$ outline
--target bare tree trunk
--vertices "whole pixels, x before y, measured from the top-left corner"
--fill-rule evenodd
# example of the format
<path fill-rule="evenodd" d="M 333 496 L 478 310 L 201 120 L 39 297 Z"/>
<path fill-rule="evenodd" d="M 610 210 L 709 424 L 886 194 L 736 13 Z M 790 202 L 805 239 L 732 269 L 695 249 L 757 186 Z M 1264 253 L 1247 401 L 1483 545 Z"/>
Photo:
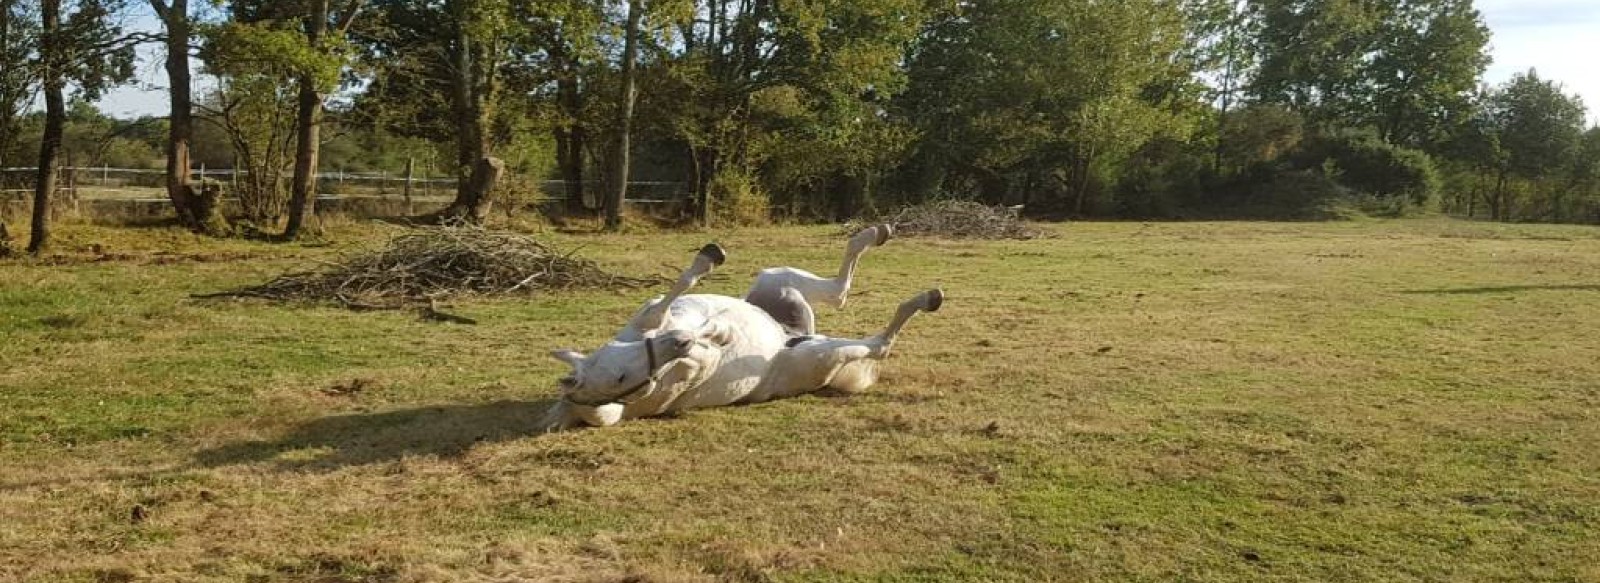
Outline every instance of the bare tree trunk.
<path fill-rule="evenodd" d="M 60 19 L 62 0 L 41 0 L 41 17 L 43 37 L 40 45 L 41 61 L 43 65 L 43 84 L 46 106 L 45 125 L 41 142 L 32 214 L 32 230 L 27 252 L 34 255 L 40 254 L 48 244 L 51 196 L 56 188 L 56 168 L 63 137 L 65 118 L 63 55 L 59 45 Z"/>
<path fill-rule="evenodd" d="M 453 96 L 457 130 L 457 160 L 458 200 L 465 191 L 474 165 L 485 156 L 483 128 L 478 122 L 480 115 L 479 95 L 476 90 L 478 80 L 474 74 L 474 43 L 466 30 L 459 31 L 458 50 L 455 66 L 456 79 Z"/>
<path fill-rule="evenodd" d="M 473 221 L 481 221 L 490 202 L 486 191 L 478 181 L 479 170 L 490 154 L 490 126 L 495 88 L 495 67 L 489 47 L 480 46 L 480 39 L 473 38 L 462 15 L 463 21 L 458 23 L 456 52 L 453 56 L 455 77 L 453 81 L 452 105 L 457 131 L 457 190 L 455 200 L 438 215 L 442 217 L 476 217 Z M 503 163 L 495 161 L 503 173 Z M 478 211 L 481 205 L 484 210 L 481 217 Z"/>
<path fill-rule="evenodd" d="M 492 157 L 486 157 L 479 160 L 466 183 L 453 203 L 436 216 L 440 223 L 465 222 L 471 224 L 481 224 L 487 219 L 492 207 L 492 192 L 506 170 L 503 160 Z"/>
<path fill-rule="evenodd" d="M 16 116 L 21 113 L 12 108 L 20 106 L 21 96 L 13 93 L 9 82 L 0 87 L 0 168 L 7 167 L 6 156 L 15 137 L 14 127 Z M 13 43 L 12 34 L 13 29 L 12 14 L 15 0 L 0 0 L 0 51 L 9 51 Z M 10 81 L 9 76 L 4 81 Z"/>
<path fill-rule="evenodd" d="M 639 29 L 643 11 L 639 0 L 630 0 L 621 68 L 622 82 L 622 92 L 620 98 L 619 129 L 613 163 L 612 178 L 607 197 L 605 226 L 608 231 L 620 229 L 622 208 L 626 195 L 630 166 L 631 138 L 631 128 L 636 96 L 636 67 Z"/>
<path fill-rule="evenodd" d="M 218 205 L 203 201 L 191 183 L 192 164 L 190 151 L 194 132 L 189 44 L 192 36 L 192 23 L 188 14 L 188 0 L 172 0 L 170 6 L 161 0 L 149 0 L 166 29 L 166 48 L 165 69 L 168 75 L 170 108 L 166 168 L 166 178 L 168 195 L 180 223 L 194 231 L 214 236 L 222 236 L 231 230 Z"/>
<path fill-rule="evenodd" d="M 1496 186 L 1490 201 L 1491 218 L 1495 221 L 1504 221 L 1506 212 L 1505 206 L 1506 198 L 1505 192 L 1507 187 L 1507 173 L 1502 169 L 1498 174 Z"/>
<path fill-rule="evenodd" d="M 320 151 L 320 128 L 323 107 L 321 94 L 316 89 L 314 80 L 308 77 L 299 79 L 299 90 L 297 124 L 296 153 L 292 179 L 288 221 L 283 236 L 287 240 L 297 239 L 304 226 L 306 218 L 315 213 L 316 180 Z"/>
<path fill-rule="evenodd" d="M 552 67 L 557 73 L 557 91 L 558 105 L 567 122 L 565 126 L 558 126 L 555 131 L 558 164 L 562 177 L 566 199 L 565 210 L 567 214 L 576 216 L 588 213 L 583 183 L 584 165 L 584 151 L 587 132 L 582 121 L 582 95 L 580 91 L 578 65 L 558 39 L 558 47 L 552 51 Z"/>
<path fill-rule="evenodd" d="M 166 183 L 169 199 L 181 224 L 197 232 L 201 227 L 199 217 L 194 216 L 191 199 L 194 194 L 190 187 L 190 162 L 189 147 L 193 132 L 191 89 L 188 53 L 189 27 L 187 0 L 172 0 L 170 6 L 162 0 L 150 0 L 150 4 L 163 24 L 166 32 L 166 45 L 165 69 L 168 77 L 170 108 L 166 168 Z"/>
<path fill-rule="evenodd" d="M 568 212 L 574 214 L 587 214 L 588 209 L 584 199 L 584 152 L 587 132 L 580 118 L 582 103 L 576 79 L 564 79 L 559 82 L 563 108 L 570 119 L 570 126 L 564 129 L 558 146 L 562 176 L 564 182 L 567 199 L 566 207 Z"/>
<path fill-rule="evenodd" d="M 695 148 L 691 146 L 690 151 L 693 181 L 691 196 L 691 203 L 693 207 L 693 219 L 700 227 L 710 227 L 713 215 L 711 189 L 713 180 L 718 170 L 718 157 L 715 150 L 708 147 Z"/>
<path fill-rule="evenodd" d="M 316 180 L 320 150 L 320 126 L 322 121 L 323 101 L 313 78 L 309 75 L 302 75 L 299 79 L 296 155 L 291 186 L 291 195 L 288 221 L 283 235 L 284 239 L 291 240 L 298 238 L 303 228 L 307 216 L 314 213 L 316 190 Z M 330 0 L 320 0 L 314 13 L 310 15 L 307 25 L 308 44 L 318 48 L 327 31 L 330 8 Z"/>
<path fill-rule="evenodd" d="M 570 217 L 586 214 L 588 210 L 584 200 L 582 141 L 581 129 L 576 127 L 555 129 L 557 153 L 557 162 L 560 169 L 565 197 L 564 210 Z"/>

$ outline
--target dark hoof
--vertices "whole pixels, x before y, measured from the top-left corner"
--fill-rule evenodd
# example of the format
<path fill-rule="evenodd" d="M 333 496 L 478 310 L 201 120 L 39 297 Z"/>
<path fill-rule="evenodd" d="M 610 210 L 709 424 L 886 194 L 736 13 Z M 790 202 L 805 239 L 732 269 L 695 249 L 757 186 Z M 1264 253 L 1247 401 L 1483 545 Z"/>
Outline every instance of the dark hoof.
<path fill-rule="evenodd" d="M 942 305 L 944 298 L 942 291 L 938 289 L 933 289 L 928 292 L 929 295 L 926 310 L 928 312 L 937 312 Z"/>
<path fill-rule="evenodd" d="M 720 266 L 726 261 L 726 254 L 721 247 L 714 243 L 709 243 L 700 249 L 699 254 L 705 256 L 712 261 L 714 266 Z"/>
<path fill-rule="evenodd" d="M 877 227 L 877 239 L 874 246 L 880 246 L 884 244 L 893 237 L 893 225 L 885 223 L 887 224 L 882 224 Z"/>

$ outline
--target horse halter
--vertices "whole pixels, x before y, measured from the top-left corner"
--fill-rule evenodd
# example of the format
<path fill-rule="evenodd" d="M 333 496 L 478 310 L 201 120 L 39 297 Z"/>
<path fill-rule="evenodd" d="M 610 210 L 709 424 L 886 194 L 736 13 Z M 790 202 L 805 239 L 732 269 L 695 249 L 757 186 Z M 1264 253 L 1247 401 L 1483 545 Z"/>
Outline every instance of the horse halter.
<path fill-rule="evenodd" d="M 648 366 L 646 378 L 638 384 L 627 390 L 617 397 L 596 401 L 582 401 L 575 399 L 570 395 L 565 395 L 564 399 L 575 404 L 590 407 L 596 407 L 614 403 L 627 403 L 629 398 L 642 391 L 651 384 L 657 381 L 656 374 L 658 366 L 657 357 L 653 345 L 652 338 L 647 338 L 642 341 L 646 353 Z"/>

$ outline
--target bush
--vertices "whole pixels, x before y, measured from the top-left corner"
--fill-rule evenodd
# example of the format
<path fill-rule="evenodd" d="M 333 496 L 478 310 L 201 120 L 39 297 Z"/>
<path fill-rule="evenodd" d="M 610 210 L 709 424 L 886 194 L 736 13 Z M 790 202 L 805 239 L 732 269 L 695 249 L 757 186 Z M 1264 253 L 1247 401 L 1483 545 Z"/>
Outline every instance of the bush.
<path fill-rule="evenodd" d="M 762 190 L 758 182 L 750 173 L 734 168 L 725 168 L 713 177 L 710 186 L 712 198 L 712 209 L 718 223 L 745 226 L 765 225 L 771 222 L 770 207 L 768 197 Z"/>
<path fill-rule="evenodd" d="M 1370 195 L 1402 212 L 1408 209 L 1431 205 L 1440 187 L 1441 179 L 1430 157 L 1422 151 L 1390 144 L 1369 133 L 1343 133 L 1319 138 L 1308 144 L 1297 158 L 1298 168 L 1307 169 L 1331 166 L 1338 169 L 1336 180 L 1342 185 L 1360 194 Z"/>
<path fill-rule="evenodd" d="M 1296 220 L 1322 220 L 1341 218 L 1340 213 L 1332 212 L 1338 201 L 1347 199 L 1349 191 L 1335 180 L 1334 176 L 1320 169 L 1292 170 L 1263 166 L 1254 171 L 1243 187 L 1244 201 L 1232 211 L 1239 217 Z"/>
<path fill-rule="evenodd" d="M 1204 181 L 1211 172 L 1203 153 L 1192 150 L 1187 145 L 1171 140 L 1155 140 L 1148 144 L 1130 160 L 1116 184 L 1115 196 L 1118 216 L 1126 218 L 1172 218 L 1185 216 L 1184 207 L 1201 197 Z"/>

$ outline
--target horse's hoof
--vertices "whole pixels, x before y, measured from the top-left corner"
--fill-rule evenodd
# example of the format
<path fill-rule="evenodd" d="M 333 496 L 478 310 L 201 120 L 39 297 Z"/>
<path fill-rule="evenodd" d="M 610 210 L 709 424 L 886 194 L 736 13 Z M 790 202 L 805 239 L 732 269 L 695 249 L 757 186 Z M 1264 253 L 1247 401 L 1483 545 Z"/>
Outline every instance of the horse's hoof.
<path fill-rule="evenodd" d="M 699 254 L 710 260 L 714 266 L 720 266 L 726 261 L 726 253 L 721 247 L 714 243 L 709 243 L 700 249 Z"/>
<path fill-rule="evenodd" d="M 940 289 L 935 288 L 927 292 L 928 295 L 926 305 L 926 312 L 937 312 L 940 308 L 944 299 L 944 295 Z"/>
<path fill-rule="evenodd" d="M 893 225 L 885 223 L 877 226 L 877 238 L 874 245 L 879 246 L 883 245 L 893 237 Z"/>

